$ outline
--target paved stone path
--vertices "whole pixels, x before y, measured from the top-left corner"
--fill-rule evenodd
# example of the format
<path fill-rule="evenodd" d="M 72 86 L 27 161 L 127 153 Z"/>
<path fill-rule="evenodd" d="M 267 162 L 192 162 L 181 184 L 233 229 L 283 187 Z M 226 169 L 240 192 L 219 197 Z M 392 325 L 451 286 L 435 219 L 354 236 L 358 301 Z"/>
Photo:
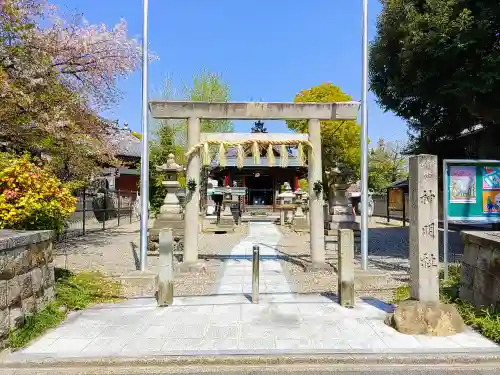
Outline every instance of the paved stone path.
<path fill-rule="evenodd" d="M 270 354 L 313 353 L 322 351 L 359 353 L 370 352 L 444 352 L 500 351 L 498 347 L 478 334 L 471 331 L 449 337 L 406 336 L 385 325 L 383 321 L 390 306 L 371 300 L 359 301 L 354 309 L 346 309 L 326 297 L 310 295 L 274 294 L 262 296 L 260 304 L 252 304 L 242 295 L 179 297 L 171 307 L 159 308 L 153 299 L 132 300 L 116 305 L 96 307 L 72 314 L 64 324 L 48 333 L 25 349 L 11 355 L 9 360 L 24 360 L 47 358 L 131 356 L 164 355 L 248 354 L 260 350 Z"/>
<path fill-rule="evenodd" d="M 280 262 L 277 257 L 276 247 L 281 239 L 281 234 L 274 224 L 259 222 L 251 222 L 249 225 L 249 234 L 239 243 L 232 249 L 229 256 L 231 258 L 224 263 L 220 278 L 214 289 L 214 294 L 252 293 L 252 251 L 254 245 L 258 245 L 260 249 L 259 288 L 259 293 L 290 293 L 291 291 L 289 284 L 285 276 Z"/>

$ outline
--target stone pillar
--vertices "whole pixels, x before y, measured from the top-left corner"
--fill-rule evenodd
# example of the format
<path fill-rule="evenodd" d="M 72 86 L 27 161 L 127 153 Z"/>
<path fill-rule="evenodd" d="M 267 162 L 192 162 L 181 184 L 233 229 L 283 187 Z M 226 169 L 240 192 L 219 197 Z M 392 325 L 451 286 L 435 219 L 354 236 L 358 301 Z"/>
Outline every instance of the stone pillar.
<path fill-rule="evenodd" d="M 157 301 L 159 306 L 168 306 L 173 304 L 174 292 L 174 274 L 173 269 L 174 265 L 173 252 L 173 233 L 171 229 L 161 229 L 159 236 L 159 265 Z"/>
<path fill-rule="evenodd" d="M 338 286 L 339 302 L 341 306 L 348 307 L 354 307 L 355 300 L 354 277 L 354 232 L 350 229 L 339 229 L 338 232 L 339 243 L 338 260 Z"/>
<path fill-rule="evenodd" d="M 439 269 L 438 224 L 438 178 L 437 155 L 419 155 L 410 157 L 409 166 L 409 192 L 410 208 L 409 212 L 410 224 L 409 232 L 410 254 L 411 297 L 424 302 L 439 302 Z"/>
<path fill-rule="evenodd" d="M 308 126 L 309 140 L 312 146 L 308 151 L 308 171 L 310 226 L 310 244 L 312 265 L 312 269 L 325 268 L 326 264 L 325 259 L 324 224 L 323 201 L 323 192 L 316 194 L 313 189 L 315 181 L 322 181 L 322 165 L 321 142 L 321 136 L 320 121 L 316 119 L 308 119 Z"/>
<path fill-rule="evenodd" d="M 198 235 L 199 223 L 198 219 L 199 209 L 200 170 L 201 166 L 199 153 L 198 151 L 190 155 L 187 161 L 187 171 L 186 182 L 193 178 L 197 185 L 195 191 L 186 190 L 186 199 L 184 215 L 185 217 L 184 240 L 184 249 L 183 262 L 189 267 L 198 263 Z M 200 142 L 200 118 L 188 118 L 187 141 L 188 149 L 194 146 Z"/>

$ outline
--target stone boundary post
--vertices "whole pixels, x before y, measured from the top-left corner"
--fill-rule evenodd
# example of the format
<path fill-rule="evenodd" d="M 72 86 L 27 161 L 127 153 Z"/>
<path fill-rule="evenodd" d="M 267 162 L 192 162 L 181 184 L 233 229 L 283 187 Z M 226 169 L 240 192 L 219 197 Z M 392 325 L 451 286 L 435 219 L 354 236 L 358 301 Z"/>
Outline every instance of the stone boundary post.
<path fill-rule="evenodd" d="M 338 234 L 339 245 L 338 250 L 338 286 L 339 302 L 341 306 L 348 307 L 354 307 L 355 301 L 355 291 L 354 286 L 355 282 L 354 277 L 354 232 L 350 229 L 339 229 Z"/>
<path fill-rule="evenodd" d="M 161 229 L 159 236 L 159 267 L 158 286 L 157 301 L 159 306 L 168 306 L 173 304 L 174 288 L 173 253 L 173 231 L 170 229 Z"/>
<path fill-rule="evenodd" d="M 439 282 L 438 211 L 438 177 L 437 156 L 423 154 L 410 157 L 409 164 L 409 194 L 410 208 L 409 212 L 410 224 L 409 232 L 410 250 L 410 259 L 411 297 L 424 302 L 439 302 Z"/>

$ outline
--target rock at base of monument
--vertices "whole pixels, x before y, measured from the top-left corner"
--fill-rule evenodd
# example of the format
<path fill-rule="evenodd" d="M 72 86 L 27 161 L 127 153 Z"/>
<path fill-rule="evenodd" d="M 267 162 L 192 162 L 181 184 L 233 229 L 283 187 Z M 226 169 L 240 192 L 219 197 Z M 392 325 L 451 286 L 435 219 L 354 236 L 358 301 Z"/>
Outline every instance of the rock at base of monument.
<path fill-rule="evenodd" d="M 189 263 L 185 262 L 181 263 L 176 266 L 177 271 L 181 273 L 205 273 L 206 271 L 206 266 L 204 262 L 198 261 L 200 262 Z"/>
<path fill-rule="evenodd" d="M 435 302 L 424 302 L 412 300 L 400 302 L 393 313 L 386 318 L 386 323 L 401 333 L 412 335 L 449 336 L 463 332 L 466 327 L 462 319 L 454 305 Z"/>
<path fill-rule="evenodd" d="M 314 272 L 327 271 L 332 272 L 333 270 L 332 266 L 329 264 L 325 262 L 321 262 L 323 263 L 313 263 L 306 265 L 306 272 Z"/>

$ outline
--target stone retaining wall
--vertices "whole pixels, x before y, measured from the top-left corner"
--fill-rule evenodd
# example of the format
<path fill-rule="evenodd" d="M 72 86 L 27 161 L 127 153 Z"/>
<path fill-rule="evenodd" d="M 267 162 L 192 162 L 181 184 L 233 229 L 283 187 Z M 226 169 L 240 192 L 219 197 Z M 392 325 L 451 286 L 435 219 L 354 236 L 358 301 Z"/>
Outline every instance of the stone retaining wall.
<path fill-rule="evenodd" d="M 52 244 L 54 237 L 54 231 L 24 231 L 0 230 L 0 346 L 4 343 L 10 331 L 22 325 L 26 316 L 46 307 L 47 303 L 54 299 L 55 293 L 54 286 L 55 282 L 54 267 L 52 251 Z"/>
<path fill-rule="evenodd" d="M 478 308 L 485 307 L 492 307 L 500 312 L 500 232 L 470 231 L 463 231 L 461 234 L 464 244 L 464 255 L 462 259 L 460 298 L 471 303 Z"/>

